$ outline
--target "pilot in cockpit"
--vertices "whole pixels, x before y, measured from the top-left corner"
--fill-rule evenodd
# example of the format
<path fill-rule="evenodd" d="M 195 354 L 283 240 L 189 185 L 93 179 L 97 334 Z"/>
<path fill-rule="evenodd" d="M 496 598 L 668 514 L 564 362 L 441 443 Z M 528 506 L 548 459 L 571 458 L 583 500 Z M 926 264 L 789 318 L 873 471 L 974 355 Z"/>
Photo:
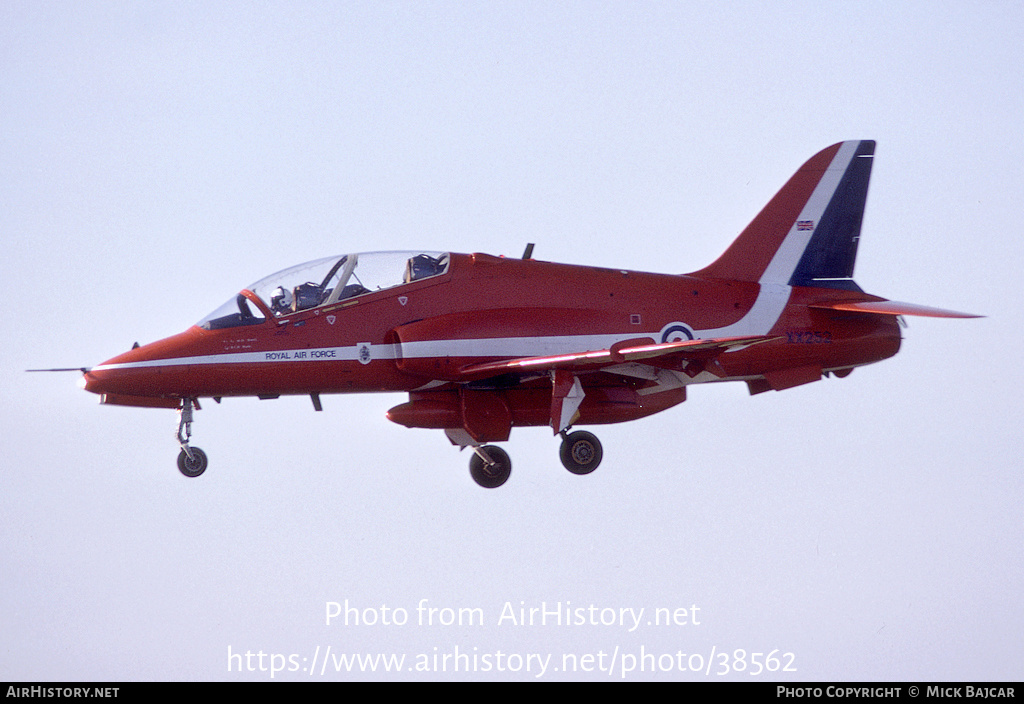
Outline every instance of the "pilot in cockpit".
<path fill-rule="evenodd" d="M 271 296 L 271 308 L 276 315 L 285 315 L 293 311 L 293 296 L 290 291 L 279 285 L 273 292 Z"/>
<path fill-rule="evenodd" d="M 442 273 L 446 264 L 446 256 L 435 258 L 425 254 L 419 254 L 407 260 L 406 270 L 403 279 L 404 283 L 409 283 L 417 280 L 434 276 Z"/>

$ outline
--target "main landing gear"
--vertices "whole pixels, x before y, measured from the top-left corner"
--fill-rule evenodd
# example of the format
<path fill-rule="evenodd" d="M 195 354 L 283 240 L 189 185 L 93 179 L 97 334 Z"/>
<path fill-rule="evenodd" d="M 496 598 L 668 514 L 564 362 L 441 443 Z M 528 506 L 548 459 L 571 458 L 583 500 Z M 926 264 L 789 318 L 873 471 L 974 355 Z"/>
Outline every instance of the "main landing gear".
<path fill-rule="evenodd" d="M 474 454 L 470 460 L 470 473 L 474 480 L 481 486 L 485 488 L 497 488 L 506 482 L 511 472 L 511 461 L 507 453 L 499 447 L 492 445 L 473 447 Z"/>
<path fill-rule="evenodd" d="M 563 431 L 561 435 L 563 439 L 560 448 L 560 458 L 566 469 L 577 475 L 584 475 L 593 472 L 599 465 L 603 456 L 603 450 L 600 442 L 594 434 L 584 431 L 571 432 Z M 491 445 L 473 447 L 474 454 L 470 460 L 470 473 L 475 482 L 485 488 L 497 488 L 507 481 L 511 472 L 511 461 L 508 454 L 500 447 Z"/>
<path fill-rule="evenodd" d="M 568 434 L 563 430 L 562 436 L 563 440 L 560 447 L 560 458 L 564 467 L 574 474 L 579 475 L 585 475 L 594 471 L 602 461 L 603 451 L 601 444 L 594 434 L 584 431 L 579 431 Z"/>
<path fill-rule="evenodd" d="M 177 436 L 181 449 L 177 461 L 178 469 L 184 476 L 192 478 L 200 476 L 206 469 L 208 465 L 208 459 L 204 451 L 197 447 L 191 447 L 188 442 L 191 435 L 191 428 L 193 408 L 199 408 L 198 399 L 184 398 L 179 409 L 179 422 Z"/>

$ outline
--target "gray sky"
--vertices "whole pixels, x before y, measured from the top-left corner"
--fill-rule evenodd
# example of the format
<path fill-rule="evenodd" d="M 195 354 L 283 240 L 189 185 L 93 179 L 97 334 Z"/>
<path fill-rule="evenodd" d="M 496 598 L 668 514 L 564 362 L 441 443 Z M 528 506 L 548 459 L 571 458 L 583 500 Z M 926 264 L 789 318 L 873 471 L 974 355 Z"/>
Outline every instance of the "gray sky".
<path fill-rule="evenodd" d="M 141 3 L 4 2 L 0 7 L 0 276 L 9 298 L 0 313 L 7 349 L 0 362 L 4 464 L 0 486 L 0 680 L 239 680 L 292 679 L 541 679 L 1020 680 L 1022 643 L 1020 292 L 1024 163 L 1024 8 L 1012 2 L 932 3 L 542 3 Z M 177 473 L 174 411 L 103 407 L 75 387 L 76 375 L 28 375 L 27 367 L 94 365 L 132 346 L 180 332 L 250 282 L 294 263 L 348 251 L 416 248 L 517 255 L 532 241 L 539 259 L 681 274 L 711 262 L 806 158 L 843 138 L 879 141 L 855 278 L 867 291 L 890 298 L 986 314 L 985 320 L 912 320 L 899 356 L 843 378 L 750 398 L 743 384 L 692 388 L 687 403 L 644 421 L 598 428 L 606 458 L 596 474 L 578 478 L 561 469 L 550 430 L 517 428 L 507 444 L 514 473 L 501 490 L 480 490 L 443 433 L 401 428 L 383 417 L 402 395 L 325 397 L 321 414 L 304 398 L 205 402 L 193 429 L 212 466 L 198 481 Z M 613 625 L 516 625 L 501 616 L 505 605 L 581 609 Z M 325 623 L 326 604 L 347 601 L 368 616 L 406 612 L 405 625 Z M 337 655 L 405 656 L 397 674 L 335 672 Z M 482 615 L 484 624 L 419 625 L 419 603 Z M 686 609 L 700 624 L 654 626 L 657 608 Z M 797 670 L 750 675 L 770 654 Z"/>

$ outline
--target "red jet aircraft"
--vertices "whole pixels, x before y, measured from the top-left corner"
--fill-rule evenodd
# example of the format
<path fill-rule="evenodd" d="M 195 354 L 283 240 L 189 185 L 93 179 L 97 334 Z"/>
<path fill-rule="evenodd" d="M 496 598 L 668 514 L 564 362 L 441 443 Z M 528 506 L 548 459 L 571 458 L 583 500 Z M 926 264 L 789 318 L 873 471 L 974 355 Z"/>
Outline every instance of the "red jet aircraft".
<path fill-rule="evenodd" d="M 899 351 L 901 336 L 897 316 L 979 317 L 893 301 L 864 293 L 852 279 L 875 142 L 847 141 L 827 147 L 805 163 L 715 263 L 688 275 L 660 274 L 543 262 L 532 259 L 532 244 L 521 259 L 439 252 L 365 253 L 331 257 L 293 267 L 254 283 L 185 332 L 129 351 L 84 372 L 83 386 L 106 404 L 178 408 L 179 471 L 196 478 L 208 467 L 205 452 L 189 444 L 193 415 L 201 397 L 259 396 L 308 395 L 319 412 L 323 393 L 407 392 L 410 400 L 389 410 L 387 418 L 406 427 L 444 430 L 453 444 L 474 449 L 469 468 L 475 481 L 486 488 L 505 483 L 512 467 L 507 452 L 489 443 L 506 441 L 515 426 L 548 426 L 562 437 L 560 460 L 574 474 L 588 474 L 600 464 L 603 450 L 595 435 L 571 427 L 631 421 L 683 403 L 689 384 L 728 381 L 746 382 L 752 394 L 795 387 L 887 358 Z"/>

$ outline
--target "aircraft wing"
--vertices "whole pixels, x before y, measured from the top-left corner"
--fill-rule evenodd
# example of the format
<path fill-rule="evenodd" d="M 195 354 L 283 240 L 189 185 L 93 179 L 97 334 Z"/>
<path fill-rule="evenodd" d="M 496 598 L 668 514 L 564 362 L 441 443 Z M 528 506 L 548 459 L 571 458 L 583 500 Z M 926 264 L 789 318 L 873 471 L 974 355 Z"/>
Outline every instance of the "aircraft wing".
<path fill-rule="evenodd" d="M 461 380 L 470 381 L 511 373 L 541 372 L 552 370 L 581 371 L 593 371 L 602 366 L 632 362 L 647 362 L 657 366 L 667 367 L 682 360 L 706 360 L 728 350 L 736 350 L 775 339 L 768 336 L 744 336 L 680 341 L 656 344 L 652 338 L 641 338 L 622 341 L 607 349 L 547 356 L 537 356 L 468 365 L 460 370 Z"/>

